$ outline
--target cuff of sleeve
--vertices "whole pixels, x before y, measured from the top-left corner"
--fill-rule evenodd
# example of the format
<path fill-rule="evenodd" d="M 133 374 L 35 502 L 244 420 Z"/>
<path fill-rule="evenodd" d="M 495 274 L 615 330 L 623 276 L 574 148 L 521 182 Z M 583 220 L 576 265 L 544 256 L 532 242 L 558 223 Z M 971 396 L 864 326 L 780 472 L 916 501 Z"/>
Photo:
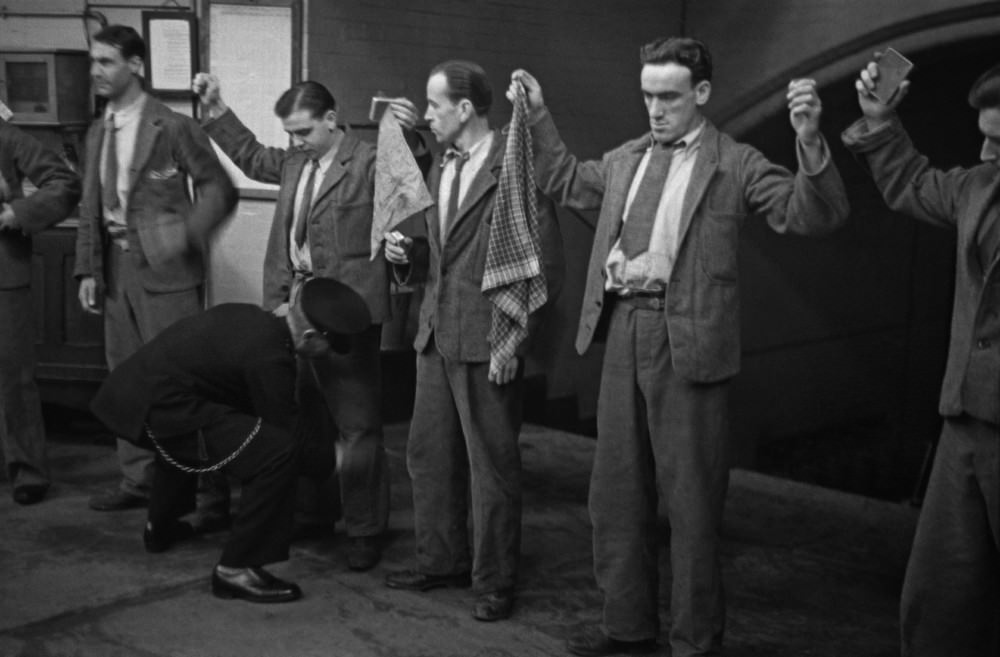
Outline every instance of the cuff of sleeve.
<path fill-rule="evenodd" d="M 847 148 L 853 151 L 860 152 L 870 150 L 893 138 L 902 128 L 901 124 L 896 117 L 886 122 L 873 129 L 869 129 L 867 121 L 863 116 L 845 129 L 841 135 L 842 141 Z"/>
<path fill-rule="evenodd" d="M 796 148 L 800 169 L 806 176 L 814 176 L 823 172 L 829 164 L 830 160 L 830 152 L 825 138 L 819 134 L 819 159 L 817 164 L 815 158 L 809 157 L 807 152 L 806 147 L 800 139 L 796 138 Z"/>

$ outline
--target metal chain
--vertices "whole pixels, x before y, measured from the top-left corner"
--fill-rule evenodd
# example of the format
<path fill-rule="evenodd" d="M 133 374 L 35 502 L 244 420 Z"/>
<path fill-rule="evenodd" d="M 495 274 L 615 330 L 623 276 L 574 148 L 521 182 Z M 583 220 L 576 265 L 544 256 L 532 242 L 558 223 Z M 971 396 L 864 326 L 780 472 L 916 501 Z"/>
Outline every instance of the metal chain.
<path fill-rule="evenodd" d="M 147 436 L 151 439 L 158 452 L 163 458 L 167 462 L 182 471 L 189 474 L 201 474 L 216 471 L 224 467 L 242 453 L 259 432 L 262 423 L 262 419 L 258 417 L 254 427 L 241 445 L 229 455 L 214 465 L 198 468 L 181 464 L 168 454 L 155 437 L 148 425 L 145 428 Z"/>

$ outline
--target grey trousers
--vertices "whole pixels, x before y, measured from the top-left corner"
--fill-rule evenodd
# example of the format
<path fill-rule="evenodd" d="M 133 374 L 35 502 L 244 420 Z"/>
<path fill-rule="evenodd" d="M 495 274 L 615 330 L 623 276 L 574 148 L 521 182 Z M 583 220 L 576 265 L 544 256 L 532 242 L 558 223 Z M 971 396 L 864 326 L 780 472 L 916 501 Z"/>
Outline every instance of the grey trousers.
<path fill-rule="evenodd" d="M 153 293 L 145 290 L 139 281 L 130 254 L 113 244 L 108 244 L 106 252 L 107 286 L 104 301 L 104 323 L 105 353 L 109 369 L 113 369 L 162 331 L 178 320 L 196 314 L 202 310 L 201 288 L 197 288 L 169 293 Z M 122 477 L 120 486 L 123 491 L 141 497 L 148 497 L 152 483 L 154 453 L 118 438 L 117 451 Z"/>
<path fill-rule="evenodd" d="M 670 527 L 670 559 L 672 576 L 670 641 L 673 657 L 717 654 L 721 647 L 725 614 L 719 555 L 719 534 L 728 479 L 727 434 L 728 384 L 692 384 L 673 372 L 666 325 L 661 311 L 639 309 L 618 301 L 612 308 L 598 401 L 598 436 L 589 492 L 589 506 L 593 527 L 594 566 L 597 583 L 604 596 L 604 629 L 611 638 L 630 641 L 656 638 L 659 632 L 657 511 L 658 499 L 663 498 Z"/>
<path fill-rule="evenodd" d="M 518 439 L 522 421 L 523 367 L 512 382 L 502 386 L 487 381 L 489 363 L 464 363 L 445 360 L 431 343 L 423 353 L 418 354 L 415 404 L 407 448 L 407 462 L 413 490 L 417 570 L 427 574 L 456 574 L 471 571 L 474 590 L 480 593 L 514 588 L 520 552 L 522 499 L 521 484 L 521 462 Z M 471 558 L 468 531 L 468 512 L 471 499 L 473 529 Z"/>
<path fill-rule="evenodd" d="M 904 579 L 901 601 L 901 642 L 903 657 L 973 657 L 1000 654 L 1000 485 L 1000 432 L 997 425 L 962 416 L 945 419 Z"/>
<path fill-rule="evenodd" d="M 38 390 L 35 382 L 34 315 L 30 287 L 13 289 L 0 289 L 0 442 L 9 479 L 15 489 L 25 486 L 48 486 L 50 482 L 46 456 L 46 440 Z"/>

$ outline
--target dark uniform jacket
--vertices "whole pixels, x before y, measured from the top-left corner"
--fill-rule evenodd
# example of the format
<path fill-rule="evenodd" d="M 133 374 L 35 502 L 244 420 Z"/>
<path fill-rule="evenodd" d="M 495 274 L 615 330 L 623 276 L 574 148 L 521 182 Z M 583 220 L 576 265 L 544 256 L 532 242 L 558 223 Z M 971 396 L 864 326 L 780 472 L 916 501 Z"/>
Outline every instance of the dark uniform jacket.
<path fill-rule="evenodd" d="M 114 434 L 138 442 L 144 442 L 144 426 L 151 415 L 150 426 L 157 438 L 192 432 L 233 411 L 259 417 L 271 424 L 291 430 L 295 407 L 296 366 L 291 338 L 285 319 L 276 317 L 254 305 L 233 303 L 216 306 L 203 313 L 179 321 L 165 330 L 109 374 L 90 405 L 94 413 Z"/>

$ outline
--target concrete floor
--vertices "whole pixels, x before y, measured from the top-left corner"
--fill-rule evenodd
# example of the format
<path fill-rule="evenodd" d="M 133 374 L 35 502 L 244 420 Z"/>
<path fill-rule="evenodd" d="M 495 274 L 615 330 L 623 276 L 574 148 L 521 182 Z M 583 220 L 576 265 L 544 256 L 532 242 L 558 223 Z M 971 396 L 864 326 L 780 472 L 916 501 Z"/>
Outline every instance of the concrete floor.
<path fill-rule="evenodd" d="M 356 574 L 346 568 L 342 534 L 295 543 L 290 561 L 271 570 L 300 584 L 306 594 L 301 601 L 277 606 L 214 599 L 207 578 L 218 556 L 225 535 L 204 537 L 157 556 L 144 553 L 140 539 L 144 510 L 102 514 L 87 509 L 88 496 L 114 482 L 116 465 L 109 441 L 85 435 L 55 437 L 49 448 L 56 482 L 44 503 L 23 508 L 12 503 L 6 481 L 0 499 L 0 657 L 331 657 L 476 656 L 481 657 L 565 655 L 564 640 L 578 628 L 600 621 L 600 598 L 592 578 L 586 494 L 593 440 L 529 425 L 522 435 L 526 494 L 520 595 L 511 620 L 487 625 L 470 617 L 471 593 L 450 589 L 421 594 L 389 590 L 382 582 L 386 570 L 409 565 L 413 549 L 410 491 L 404 463 L 406 425 L 396 424 L 386 429 L 394 485 L 391 530 L 383 561 L 372 572 Z M 729 656 L 893 657 L 898 654 L 896 610 L 900 583 L 917 512 L 910 508 L 734 469 L 727 503 L 723 556 L 729 608 L 726 644 Z M 662 591 L 667 591 L 669 569 L 665 551 L 661 553 Z M 665 629 L 670 621 L 666 598 L 661 613 Z"/>

